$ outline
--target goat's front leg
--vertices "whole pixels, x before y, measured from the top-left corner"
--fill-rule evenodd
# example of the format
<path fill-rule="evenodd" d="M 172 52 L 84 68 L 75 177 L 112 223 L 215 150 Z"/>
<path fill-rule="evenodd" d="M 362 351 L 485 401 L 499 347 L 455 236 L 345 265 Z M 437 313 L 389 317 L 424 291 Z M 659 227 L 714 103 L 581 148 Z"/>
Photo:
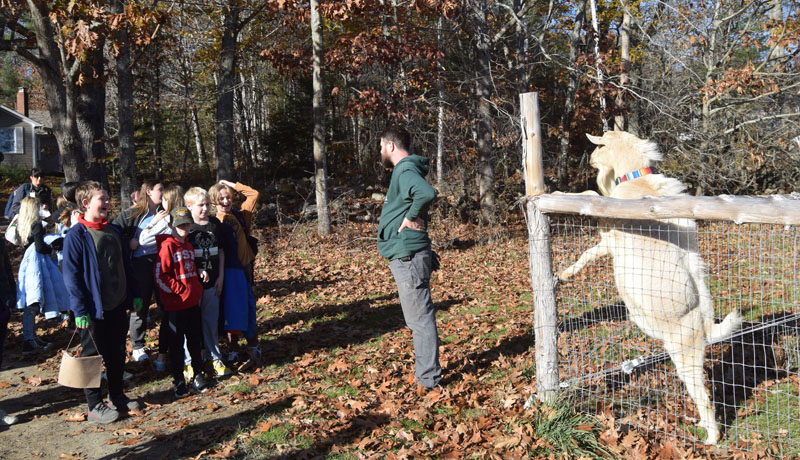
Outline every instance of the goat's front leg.
<path fill-rule="evenodd" d="M 605 239 L 602 239 L 600 243 L 584 252 L 579 259 L 579 260 L 558 274 L 559 279 L 563 281 L 567 280 L 576 274 L 588 264 L 602 257 L 608 257 L 611 253 L 610 249 Z"/>

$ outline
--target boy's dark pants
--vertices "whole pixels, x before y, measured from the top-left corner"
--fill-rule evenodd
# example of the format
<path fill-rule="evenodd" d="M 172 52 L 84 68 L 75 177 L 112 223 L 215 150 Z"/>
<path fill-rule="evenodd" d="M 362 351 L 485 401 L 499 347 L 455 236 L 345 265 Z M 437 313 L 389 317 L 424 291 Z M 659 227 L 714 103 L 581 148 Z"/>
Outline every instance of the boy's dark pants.
<path fill-rule="evenodd" d="M 201 354 L 202 344 L 202 323 L 200 307 L 196 305 L 190 308 L 176 311 L 165 311 L 166 330 L 168 335 L 170 364 L 173 378 L 173 384 L 177 385 L 185 380 L 183 375 L 184 361 L 184 338 L 185 338 L 192 363 L 192 367 L 196 376 L 203 372 L 203 363 Z"/>
<path fill-rule="evenodd" d="M 125 351 L 124 347 L 128 330 L 128 316 L 125 308 L 119 307 L 112 310 L 103 311 L 104 319 L 92 319 L 89 328 L 79 329 L 81 341 L 82 356 L 93 356 L 99 353 L 103 358 L 107 378 L 109 395 L 112 399 L 123 395 L 123 377 L 125 358 Z M 84 389 L 90 411 L 103 401 L 101 387 Z"/>
<path fill-rule="evenodd" d="M 149 309 L 152 297 L 155 292 L 154 287 L 155 286 L 153 274 L 156 258 L 153 254 L 139 257 L 132 258 L 132 263 L 135 275 L 143 302 L 143 309 L 139 312 L 131 311 L 130 318 L 129 328 L 133 350 L 145 347 L 145 338 L 148 327 L 149 317 Z"/>
<path fill-rule="evenodd" d="M 0 367 L 2 367 L 4 344 L 6 337 L 8 329 L 8 324 L 10 317 L 10 310 L 9 306 L 5 305 L 5 301 L 0 298 Z"/>

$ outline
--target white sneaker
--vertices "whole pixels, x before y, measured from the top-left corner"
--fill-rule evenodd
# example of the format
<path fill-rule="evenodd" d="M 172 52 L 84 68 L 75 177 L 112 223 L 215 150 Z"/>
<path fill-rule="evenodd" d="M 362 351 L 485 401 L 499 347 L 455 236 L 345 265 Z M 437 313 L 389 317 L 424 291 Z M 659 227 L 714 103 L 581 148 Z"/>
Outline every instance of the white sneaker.
<path fill-rule="evenodd" d="M 139 362 L 143 362 L 149 359 L 147 352 L 145 348 L 140 348 L 132 350 L 132 355 L 133 361 Z"/>

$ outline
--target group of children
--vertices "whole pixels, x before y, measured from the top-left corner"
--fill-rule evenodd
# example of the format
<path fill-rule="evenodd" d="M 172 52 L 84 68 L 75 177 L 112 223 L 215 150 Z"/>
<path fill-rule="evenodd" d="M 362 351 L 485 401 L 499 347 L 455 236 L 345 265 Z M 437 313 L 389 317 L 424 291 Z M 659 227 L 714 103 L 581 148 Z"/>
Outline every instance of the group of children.
<path fill-rule="evenodd" d="M 36 336 L 34 318 L 40 312 L 54 318 L 64 307 L 62 299 L 69 299 L 68 306 L 81 339 L 82 356 L 103 355 L 108 386 L 108 402 L 104 401 L 100 388 L 85 389 L 89 421 L 109 424 L 140 405 L 123 393 L 126 335 L 131 335 L 133 361 L 141 362 L 150 359 L 144 342 L 153 298 L 162 312 L 155 369 L 159 371 L 170 370 L 175 398 L 186 397 L 190 385 L 198 392 L 205 392 L 210 385 L 204 374 L 219 378 L 232 374 L 229 366 L 247 361 L 256 363 L 261 356 L 256 333 L 256 312 L 252 286 L 257 243 L 249 234 L 259 193 L 248 186 L 223 180 L 206 190 L 195 186 L 185 192 L 177 183 L 165 187 L 158 181 L 143 182 L 133 206 L 123 211 L 109 224 L 110 202 L 108 192 L 97 182 L 68 183 L 63 186 L 56 213 L 58 222 L 56 235 L 45 234 L 40 203 L 35 197 L 23 198 L 16 221 L 19 241 L 34 258 L 29 264 L 39 268 L 33 271 L 20 267 L 17 286 L 18 307 L 23 307 L 23 353 L 51 346 Z M 230 352 L 224 360 L 219 341 L 220 331 L 226 331 Z M 42 285 L 41 296 L 25 296 L 34 282 Z M 246 198 L 238 209 L 233 208 L 235 193 L 241 193 Z M 238 344 L 243 336 L 247 343 L 246 353 Z M 2 335 L 0 339 L 0 361 L 2 357 Z M 212 203 L 217 215 L 210 214 Z M 0 412 L 0 424 L 5 423 Z"/>

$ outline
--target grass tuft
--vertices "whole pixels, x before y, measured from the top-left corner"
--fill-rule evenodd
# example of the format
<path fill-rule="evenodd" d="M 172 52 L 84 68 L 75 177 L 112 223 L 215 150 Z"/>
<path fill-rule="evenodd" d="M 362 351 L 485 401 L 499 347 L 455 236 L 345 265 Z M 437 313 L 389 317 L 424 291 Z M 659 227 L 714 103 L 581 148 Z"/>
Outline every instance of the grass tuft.
<path fill-rule="evenodd" d="M 550 446 L 535 453 L 548 455 L 555 452 L 555 458 L 605 458 L 610 457 L 610 453 L 604 450 L 598 438 L 601 426 L 595 418 L 584 414 L 579 414 L 574 411 L 572 401 L 568 398 L 561 398 L 548 405 L 541 406 L 532 421 L 535 434 L 546 441 Z"/>

